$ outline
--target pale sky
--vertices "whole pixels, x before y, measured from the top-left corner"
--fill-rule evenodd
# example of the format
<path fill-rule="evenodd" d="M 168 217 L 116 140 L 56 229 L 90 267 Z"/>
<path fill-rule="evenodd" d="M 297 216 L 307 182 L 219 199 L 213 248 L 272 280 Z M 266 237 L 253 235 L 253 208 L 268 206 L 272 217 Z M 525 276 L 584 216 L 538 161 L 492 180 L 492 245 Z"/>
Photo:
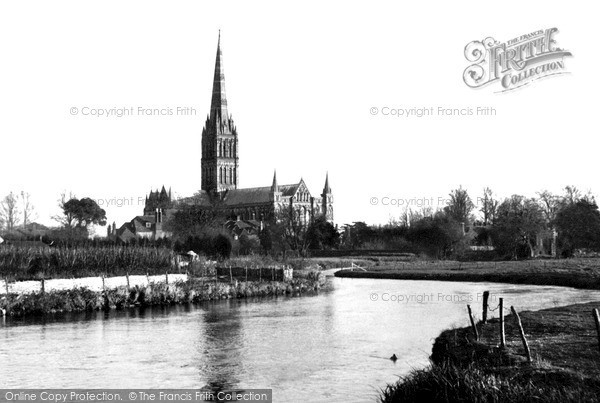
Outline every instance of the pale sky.
<path fill-rule="evenodd" d="M 371 205 L 371 199 L 434 199 L 434 204 L 461 184 L 475 199 L 487 185 L 502 197 L 516 193 L 531 196 L 545 188 L 556 192 L 569 183 L 598 195 L 597 132 L 600 58 L 595 30 L 600 9 L 594 1 L 571 6 L 563 2 L 543 1 L 490 3 L 440 0 L 427 2 L 269 1 L 178 2 L 156 1 L 28 1 L 0 3 L 0 158 L 1 164 L 0 195 L 23 190 L 31 193 L 40 222 L 51 224 L 50 216 L 57 213 L 56 200 L 64 189 L 79 196 L 130 204 L 122 207 L 104 205 L 110 222 L 122 223 L 143 212 L 143 198 L 150 188 L 170 185 L 176 195 L 187 196 L 200 188 L 200 143 L 202 127 L 209 111 L 218 29 L 221 33 L 228 105 L 239 132 L 241 187 L 269 186 L 276 167 L 279 184 L 298 182 L 302 176 L 314 195 L 321 194 L 327 170 L 334 195 L 335 223 L 358 221 L 384 223 L 402 212 L 397 206 Z M 496 86 L 474 90 L 466 86 L 461 76 L 469 64 L 463 55 L 466 43 L 492 36 L 500 43 L 529 32 L 557 27 L 556 44 L 574 54 L 564 60 L 569 74 L 540 80 L 520 90 L 498 95 Z M 402 118 L 370 114 L 370 109 L 423 107 L 470 108 L 495 107 L 497 116 Z M 110 117 L 82 116 L 84 108 L 134 108 L 136 116 Z M 139 107 L 173 109 L 171 116 L 137 116 Z M 194 107 L 196 116 L 177 116 L 177 107 Z"/>

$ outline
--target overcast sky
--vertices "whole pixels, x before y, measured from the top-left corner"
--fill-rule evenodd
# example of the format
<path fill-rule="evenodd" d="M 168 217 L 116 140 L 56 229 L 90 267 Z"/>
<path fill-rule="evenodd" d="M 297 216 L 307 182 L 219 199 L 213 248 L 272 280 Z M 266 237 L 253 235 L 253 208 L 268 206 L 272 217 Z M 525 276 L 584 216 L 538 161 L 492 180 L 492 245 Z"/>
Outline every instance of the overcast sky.
<path fill-rule="evenodd" d="M 517 193 L 531 196 L 543 189 L 557 191 L 570 184 L 599 193 L 597 161 L 599 69 L 600 61 L 595 30 L 599 9 L 592 1 L 576 7 L 552 1 L 459 2 L 235 1 L 213 2 L 185 1 L 170 2 L 142 1 L 25 1 L 0 3 L 0 158 L 1 164 L 0 195 L 23 190 L 31 193 L 41 223 L 51 223 L 50 216 L 57 213 L 56 201 L 63 190 L 103 201 L 110 222 L 122 223 L 143 212 L 143 198 L 150 188 L 170 185 L 177 196 L 189 196 L 200 187 L 201 131 L 209 109 L 218 32 L 220 30 L 229 109 L 238 127 L 240 149 L 240 186 L 270 186 L 274 168 L 280 184 L 297 182 L 302 176 L 314 195 L 321 194 L 327 170 L 335 200 L 335 221 L 340 224 L 356 221 L 383 223 L 400 214 L 400 208 L 382 205 L 383 198 L 416 200 L 446 198 L 449 191 L 462 184 L 475 200 L 486 185 L 502 197 Z M 565 60 L 567 74 L 536 81 L 520 90 L 500 94 L 498 85 L 475 90 L 466 86 L 461 76 L 469 64 L 463 55 L 466 43 L 490 36 L 502 42 L 527 33 L 556 26 L 556 44 L 574 54 Z M 472 108 L 495 107 L 496 116 L 398 118 L 381 114 L 382 109 L 419 107 Z M 111 117 L 83 116 L 84 108 L 134 108 L 135 116 Z M 173 116 L 139 116 L 138 108 L 171 108 Z M 177 115 L 177 107 L 194 107 L 196 115 Z M 110 202 L 133 204 L 121 207 L 105 206 Z"/>

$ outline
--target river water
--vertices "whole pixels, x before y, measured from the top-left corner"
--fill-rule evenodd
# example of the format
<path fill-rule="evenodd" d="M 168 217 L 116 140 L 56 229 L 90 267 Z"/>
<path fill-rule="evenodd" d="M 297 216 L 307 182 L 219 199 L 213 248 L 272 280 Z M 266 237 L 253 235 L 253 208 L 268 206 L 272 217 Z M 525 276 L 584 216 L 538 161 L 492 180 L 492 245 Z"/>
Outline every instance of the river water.
<path fill-rule="evenodd" d="M 483 290 L 491 291 L 490 306 L 497 306 L 499 297 L 504 297 L 506 306 L 514 305 L 517 310 L 534 310 L 581 302 L 600 301 L 600 291 L 578 290 L 569 288 L 481 283 L 330 278 L 332 290 L 312 295 L 253 300 L 229 300 L 194 306 L 177 306 L 104 313 L 98 312 L 24 321 L 0 318 L 0 384 L 6 388 L 209 388 L 216 390 L 239 388 L 272 388 L 274 402 L 290 402 L 375 401 L 379 390 L 414 368 L 427 366 L 433 340 L 444 329 L 469 324 L 465 304 L 470 303 L 479 316 Z M 388 359 L 393 353 L 399 358 L 395 363 Z"/>

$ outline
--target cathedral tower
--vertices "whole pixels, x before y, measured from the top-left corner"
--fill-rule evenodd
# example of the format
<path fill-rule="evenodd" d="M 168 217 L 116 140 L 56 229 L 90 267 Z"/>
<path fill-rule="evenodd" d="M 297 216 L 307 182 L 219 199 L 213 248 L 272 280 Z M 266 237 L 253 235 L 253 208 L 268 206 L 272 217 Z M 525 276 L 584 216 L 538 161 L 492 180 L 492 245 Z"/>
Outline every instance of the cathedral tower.
<path fill-rule="evenodd" d="M 332 191 L 329 184 L 328 177 L 328 173 L 327 173 L 324 187 L 323 192 L 321 195 L 322 199 L 322 211 L 327 221 L 333 221 L 333 198 Z"/>
<path fill-rule="evenodd" d="M 225 83 L 219 32 L 219 37 L 216 58 L 210 114 L 207 118 L 202 133 L 201 185 L 201 189 L 211 193 L 224 191 L 238 188 L 239 180 L 239 156 L 237 130 L 231 117 L 228 112 L 225 91 Z"/>

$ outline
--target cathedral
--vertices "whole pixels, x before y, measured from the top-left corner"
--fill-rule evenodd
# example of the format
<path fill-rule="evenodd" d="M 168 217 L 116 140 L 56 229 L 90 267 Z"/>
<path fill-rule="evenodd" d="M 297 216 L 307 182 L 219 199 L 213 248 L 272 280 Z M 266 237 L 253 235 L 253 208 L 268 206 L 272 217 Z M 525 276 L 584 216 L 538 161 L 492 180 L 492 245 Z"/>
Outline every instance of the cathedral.
<path fill-rule="evenodd" d="M 150 192 L 146 199 L 143 215 L 137 217 L 117 230 L 113 225 L 112 234 L 124 240 L 133 237 L 157 238 L 170 235 L 162 230 L 162 222 L 176 211 L 178 205 L 182 203 L 209 208 L 216 208 L 223 215 L 225 228 L 259 228 L 277 219 L 278 212 L 289 211 L 302 223 L 306 225 L 315 217 L 323 216 L 329 221 L 333 221 L 333 197 L 327 174 L 322 192 L 319 196 L 312 194 L 303 179 L 293 184 L 279 185 L 275 171 L 270 186 L 247 188 L 239 188 L 239 150 L 237 129 L 231 116 L 228 111 L 225 89 L 225 80 L 219 33 L 216 58 L 210 112 L 207 117 L 202 133 L 201 144 L 201 189 L 196 195 L 175 201 L 171 197 L 171 189 L 167 192 L 163 185 L 161 192 Z"/>

